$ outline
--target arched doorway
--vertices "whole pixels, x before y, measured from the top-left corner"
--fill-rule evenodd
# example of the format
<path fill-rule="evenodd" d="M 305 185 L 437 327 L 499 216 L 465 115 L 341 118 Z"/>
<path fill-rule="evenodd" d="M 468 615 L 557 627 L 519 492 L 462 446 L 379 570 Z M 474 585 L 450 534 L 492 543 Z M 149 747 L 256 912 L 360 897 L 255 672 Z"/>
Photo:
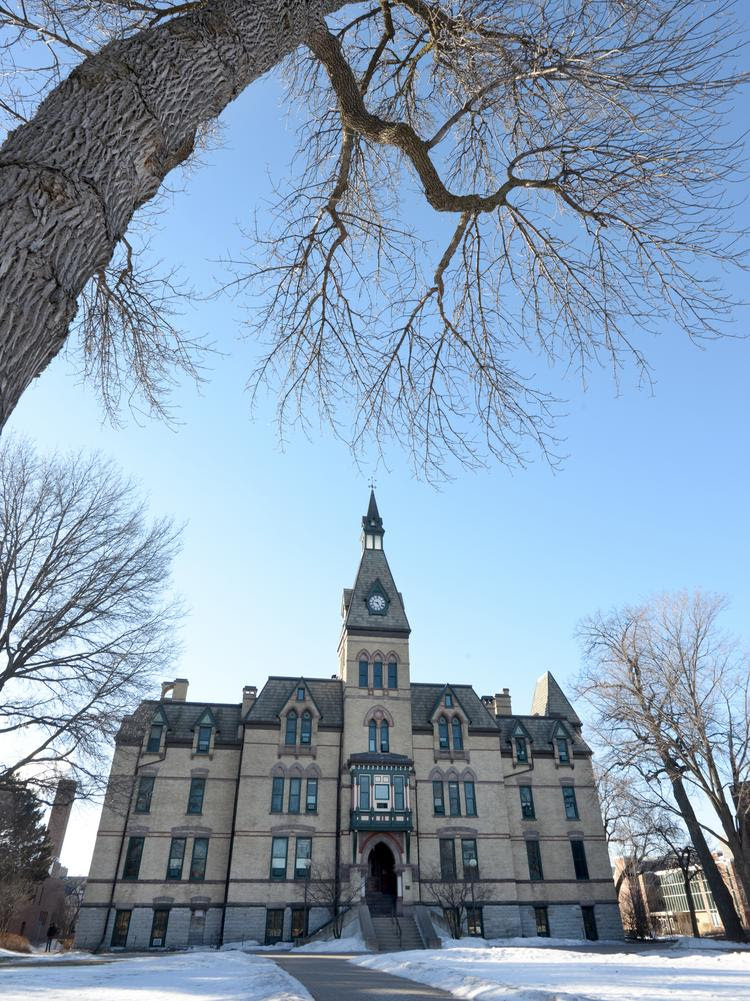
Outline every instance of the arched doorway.
<path fill-rule="evenodd" d="M 371 850 L 368 859 L 368 872 L 366 888 L 366 898 L 370 911 L 391 913 L 394 909 L 397 895 L 397 880 L 394 855 L 390 848 L 383 842 L 378 842 Z"/>

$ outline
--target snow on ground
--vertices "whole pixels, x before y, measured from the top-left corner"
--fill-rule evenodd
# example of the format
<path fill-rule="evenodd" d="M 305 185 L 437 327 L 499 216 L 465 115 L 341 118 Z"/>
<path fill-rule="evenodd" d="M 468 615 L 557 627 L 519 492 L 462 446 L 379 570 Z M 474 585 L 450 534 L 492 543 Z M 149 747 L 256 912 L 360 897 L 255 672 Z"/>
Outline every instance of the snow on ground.
<path fill-rule="evenodd" d="M 356 934 L 349 937 L 319 941 L 312 941 L 293 950 L 294 954 L 301 953 L 368 953 L 369 951 L 361 935 Z"/>
<path fill-rule="evenodd" d="M 130 958 L 83 966 L 62 965 L 7 967 L 0 965 L 0 995 L 4 1001 L 72 1001 L 155 1001 L 297 1001 L 312 1001 L 311 996 L 302 985 L 269 960 L 237 952 L 219 953 L 212 951 Z"/>
<path fill-rule="evenodd" d="M 692 951 L 684 947 L 629 947 L 621 952 L 588 950 L 579 946 L 576 950 L 534 940 L 533 944 L 467 946 L 465 942 L 436 950 L 393 953 L 349 960 L 363 967 L 405 977 L 449 991 L 457 997 L 474 1001 L 750 1001 L 750 952 L 708 952 L 700 949 Z"/>

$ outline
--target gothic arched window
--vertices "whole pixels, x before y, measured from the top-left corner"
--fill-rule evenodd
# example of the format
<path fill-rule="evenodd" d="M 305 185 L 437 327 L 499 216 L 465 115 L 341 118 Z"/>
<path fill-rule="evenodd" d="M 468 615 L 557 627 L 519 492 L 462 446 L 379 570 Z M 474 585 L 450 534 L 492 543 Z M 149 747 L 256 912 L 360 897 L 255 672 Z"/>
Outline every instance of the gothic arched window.
<path fill-rule="evenodd" d="M 377 752 L 377 723 L 373 718 L 368 725 L 368 750 L 371 752 Z"/>
<path fill-rule="evenodd" d="M 286 719 L 285 740 L 285 745 L 296 745 L 297 727 L 298 716 L 295 710 L 291 710 L 287 715 Z"/>
<path fill-rule="evenodd" d="M 380 751 L 385 753 L 389 751 L 389 727 L 388 723 L 384 718 L 380 725 Z"/>
<path fill-rule="evenodd" d="M 438 721 L 438 726 L 439 746 L 440 750 L 449 750 L 449 745 L 448 726 L 447 719 L 443 716 L 441 716 Z"/>
<path fill-rule="evenodd" d="M 301 731 L 300 740 L 303 745 L 311 743 L 312 727 L 312 718 L 310 712 L 306 710 L 303 712 L 301 720 Z"/>
<path fill-rule="evenodd" d="M 454 717 L 451 724 L 452 732 L 453 749 L 457 751 L 463 750 L 463 738 L 461 721 L 458 717 Z"/>

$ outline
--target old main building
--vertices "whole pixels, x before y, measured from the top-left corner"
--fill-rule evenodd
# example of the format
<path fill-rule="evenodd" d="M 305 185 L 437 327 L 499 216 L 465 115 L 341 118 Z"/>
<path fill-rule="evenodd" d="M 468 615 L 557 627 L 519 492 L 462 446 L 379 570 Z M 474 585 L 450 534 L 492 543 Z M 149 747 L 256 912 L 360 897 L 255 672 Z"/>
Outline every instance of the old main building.
<path fill-rule="evenodd" d="M 383 549 L 383 524 L 372 494 L 362 533 L 363 551 L 353 589 L 344 591 L 338 674 L 332 678 L 271 676 L 261 690 L 246 686 L 241 705 L 187 702 L 187 680 L 165 685 L 161 701 L 147 701 L 121 726 L 78 930 L 79 947 L 156 948 L 253 940 L 269 942 L 297 937 L 329 920 L 320 895 L 337 870 L 367 938 L 377 937 L 378 913 L 393 908 L 423 941 L 432 938 L 431 920 L 437 917 L 433 888 L 471 878 L 476 896 L 470 931 L 488 936 L 620 937 L 622 933 L 598 802 L 594 791 L 590 750 L 582 738 L 580 719 L 549 672 L 538 681 L 529 715 L 513 714 L 509 692 L 479 698 L 469 684 L 410 682 L 409 623 Z"/>

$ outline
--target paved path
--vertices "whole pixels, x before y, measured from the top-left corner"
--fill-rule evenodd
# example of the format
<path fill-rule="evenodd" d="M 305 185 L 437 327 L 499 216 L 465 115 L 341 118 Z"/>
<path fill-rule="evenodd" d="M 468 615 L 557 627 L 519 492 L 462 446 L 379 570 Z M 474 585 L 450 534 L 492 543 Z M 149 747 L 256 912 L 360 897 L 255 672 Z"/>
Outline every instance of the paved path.
<path fill-rule="evenodd" d="M 361 967 L 348 962 L 346 956 L 309 954 L 307 955 L 269 956 L 283 969 L 303 984 L 317 1001 L 419 1001 L 445 1001 L 456 997 L 451 994 L 410 980 Z"/>

